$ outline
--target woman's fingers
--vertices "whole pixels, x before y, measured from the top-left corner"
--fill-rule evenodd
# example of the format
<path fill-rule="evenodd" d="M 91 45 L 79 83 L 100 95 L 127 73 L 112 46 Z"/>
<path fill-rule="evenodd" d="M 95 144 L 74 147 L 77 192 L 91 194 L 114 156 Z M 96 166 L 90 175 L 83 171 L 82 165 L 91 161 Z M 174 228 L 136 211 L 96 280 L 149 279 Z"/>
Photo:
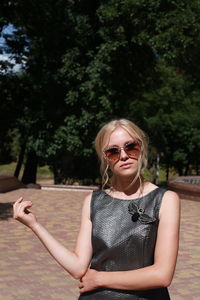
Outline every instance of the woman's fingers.
<path fill-rule="evenodd" d="M 15 206 L 23 201 L 23 197 L 20 197 L 20 198 L 16 200 L 16 201 L 13 205 L 14 208 Z"/>
<path fill-rule="evenodd" d="M 32 201 L 25 201 L 21 204 L 21 208 L 25 208 L 33 206 L 32 205 Z"/>
<path fill-rule="evenodd" d="M 23 201 L 22 197 L 21 199 L 20 197 L 15 203 L 13 207 L 14 209 L 14 216 L 12 216 L 16 219 L 23 216 L 25 212 L 26 214 L 30 213 L 28 209 L 28 208 L 32 206 L 32 202 L 30 201 Z"/>
<path fill-rule="evenodd" d="M 84 293 L 85 292 L 83 283 L 81 281 L 79 285 L 79 290 L 80 294 Z"/>
<path fill-rule="evenodd" d="M 23 202 L 23 197 L 20 197 L 20 198 L 16 200 L 16 201 L 13 205 L 13 210 L 15 213 L 16 209 L 20 206 L 18 205 Z"/>
<path fill-rule="evenodd" d="M 30 208 L 32 206 L 32 202 L 30 201 L 25 201 L 28 203 L 25 203 L 24 207 L 23 205 L 23 211 L 25 214 L 29 214 L 31 212 L 27 209 Z"/>
<path fill-rule="evenodd" d="M 23 201 L 23 197 L 21 197 L 15 202 L 17 203 L 21 203 Z"/>
<path fill-rule="evenodd" d="M 29 209 L 33 205 L 32 201 L 24 201 L 22 197 L 21 197 L 14 203 L 13 208 L 13 218 L 18 221 L 31 228 L 36 222 L 37 224 L 37 220 L 35 216 Z"/>

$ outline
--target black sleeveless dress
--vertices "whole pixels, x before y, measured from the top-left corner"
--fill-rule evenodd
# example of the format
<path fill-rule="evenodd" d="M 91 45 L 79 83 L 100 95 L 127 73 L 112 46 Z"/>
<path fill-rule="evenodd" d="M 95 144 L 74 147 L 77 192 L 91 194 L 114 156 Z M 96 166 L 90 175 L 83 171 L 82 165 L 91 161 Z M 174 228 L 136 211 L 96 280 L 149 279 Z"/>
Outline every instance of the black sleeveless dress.
<path fill-rule="evenodd" d="M 132 270 L 145 267 L 153 264 L 154 260 L 154 252 L 157 234 L 157 230 L 159 221 L 159 211 L 165 189 L 157 188 L 145 196 L 132 200 L 128 200 L 113 198 L 105 192 L 100 190 L 93 192 L 91 203 L 92 237 L 93 255 L 90 268 L 100 271 L 121 271 Z M 100 288 L 80 295 L 79 300 L 132 300 L 136 299 L 145 300 L 170 300 L 167 288 L 163 288 L 140 291 Z"/>

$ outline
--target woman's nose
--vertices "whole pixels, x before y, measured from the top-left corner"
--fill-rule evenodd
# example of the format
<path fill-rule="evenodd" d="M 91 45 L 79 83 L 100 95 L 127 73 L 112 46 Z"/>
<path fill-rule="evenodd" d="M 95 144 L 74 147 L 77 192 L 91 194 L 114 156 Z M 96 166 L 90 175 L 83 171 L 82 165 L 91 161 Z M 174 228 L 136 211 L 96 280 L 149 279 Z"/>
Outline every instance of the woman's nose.
<path fill-rule="evenodd" d="M 129 158 L 127 154 L 124 150 L 125 149 L 121 148 L 120 159 L 123 160 L 127 160 Z"/>

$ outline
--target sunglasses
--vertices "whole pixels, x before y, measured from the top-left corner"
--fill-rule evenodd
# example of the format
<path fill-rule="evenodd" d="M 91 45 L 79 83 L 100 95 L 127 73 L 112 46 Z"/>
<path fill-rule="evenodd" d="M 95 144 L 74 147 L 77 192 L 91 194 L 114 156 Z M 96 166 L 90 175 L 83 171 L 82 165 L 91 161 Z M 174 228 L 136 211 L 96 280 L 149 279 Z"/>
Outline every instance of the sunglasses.
<path fill-rule="evenodd" d="M 141 143 L 140 141 L 132 141 L 130 142 L 129 142 L 122 147 L 115 146 L 108 148 L 105 150 L 104 151 L 105 158 L 112 161 L 115 161 L 120 159 L 121 151 L 122 148 L 128 156 L 130 158 L 138 159 L 139 155 L 140 155 Z"/>

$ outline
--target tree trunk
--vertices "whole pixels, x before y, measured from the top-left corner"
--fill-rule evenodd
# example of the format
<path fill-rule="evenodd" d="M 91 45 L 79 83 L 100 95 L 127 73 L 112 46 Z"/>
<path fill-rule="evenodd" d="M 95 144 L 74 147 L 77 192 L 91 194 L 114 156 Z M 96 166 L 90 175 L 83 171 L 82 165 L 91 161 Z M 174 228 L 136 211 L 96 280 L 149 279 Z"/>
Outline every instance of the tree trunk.
<path fill-rule="evenodd" d="M 54 184 L 65 184 L 66 180 L 64 175 L 63 175 L 62 171 L 58 166 L 54 164 L 52 168 L 54 177 Z"/>
<path fill-rule="evenodd" d="M 24 142 L 21 146 L 21 147 L 17 163 L 16 168 L 14 174 L 15 177 L 18 178 L 21 170 L 22 165 L 24 158 L 25 151 L 26 147 L 26 143 Z"/>
<path fill-rule="evenodd" d="M 51 166 L 54 176 L 54 184 L 66 184 L 67 177 L 68 178 L 73 176 L 73 158 L 72 153 L 68 152 L 66 152 L 66 153 L 58 155 L 55 157 L 53 162 Z"/>
<path fill-rule="evenodd" d="M 166 169 L 166 180 L 168 183 L 169 177 L 169 164 L 167 164 Z"/>
<path fill-rule="evenodd" d="M 180 167 L 179 166 L 178 171 L 179 176 L 183 176 L 183 169 L 184 168 Z"/>
<path fill-rule="evenodd" d="M 197 162 L 196 165 L 196 169 L 195 167 L 196 172 L 196 176 L 200 175 L 199 174 L 199 166 Z"/>
<path fill-rule="evenodd" d="M 24 172 L 22 177 L 22 181 L 24 184 L 35 183 L 36 183 L 37 167 L 38 162 L 38 158 L 35 151 L 32 151 L 28 152 L 27 160 L 25 166 Z"/>
<path fill-rule="evenodd" d="M 156 180 L 155 184 L 158 184 L 159 178 L 160 164 L 160 157 L 159 153 L 157 153 L 156 160 Z"/>
<path fill-rule="evenodd" d="M 189 164 L 188 162 L 185 168 L 184 176 L 187 176 L 188 174 L 189 168 Z"/>

